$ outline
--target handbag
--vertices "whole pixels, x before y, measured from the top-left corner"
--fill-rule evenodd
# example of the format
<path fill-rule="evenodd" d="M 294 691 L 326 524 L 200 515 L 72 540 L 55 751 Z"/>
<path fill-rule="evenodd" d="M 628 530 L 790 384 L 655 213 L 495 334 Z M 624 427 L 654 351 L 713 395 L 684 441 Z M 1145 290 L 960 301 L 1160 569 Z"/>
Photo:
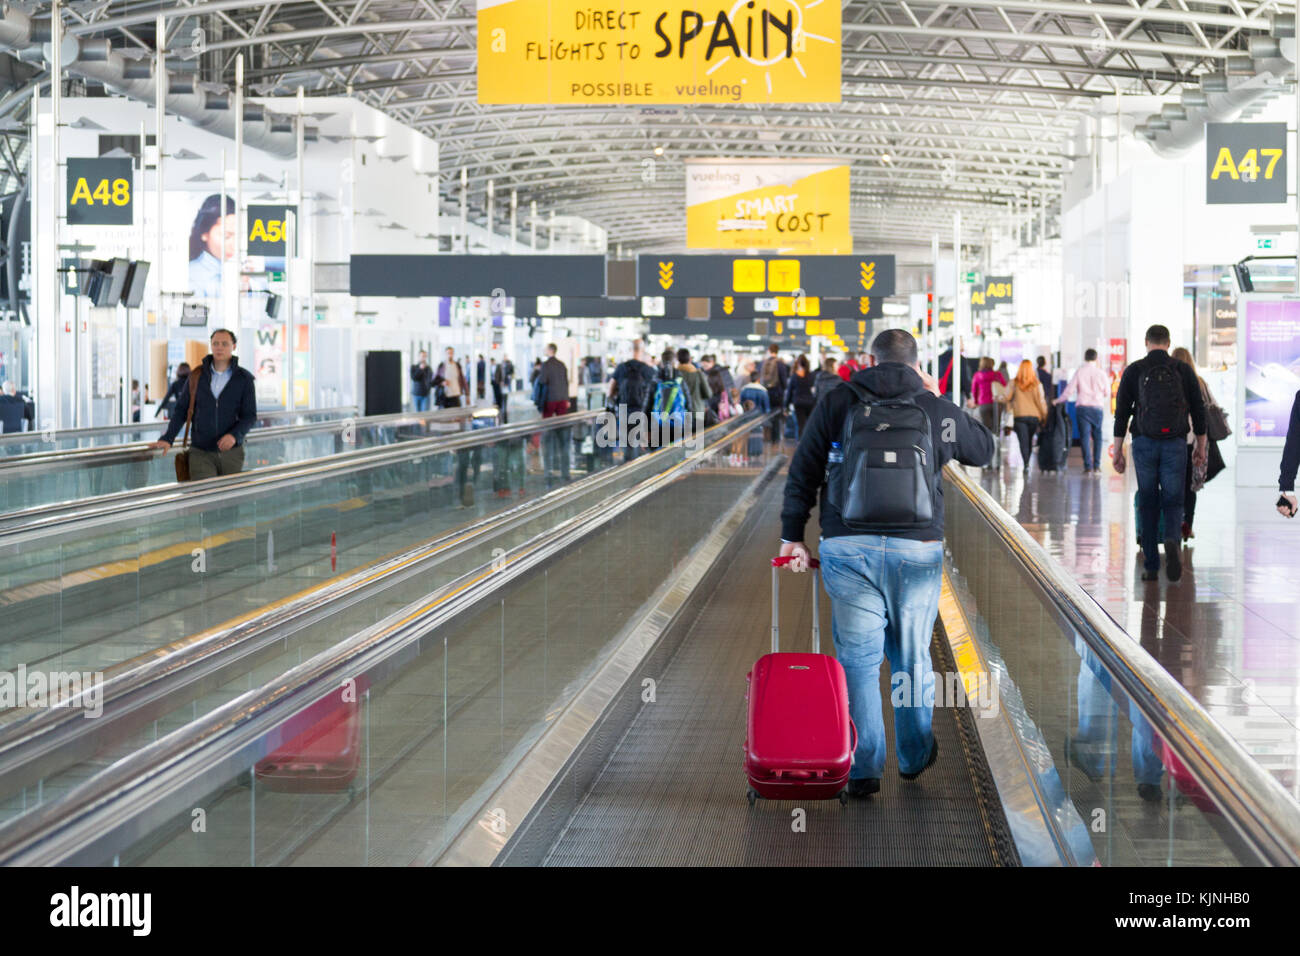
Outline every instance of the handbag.
<path fill-rule="evenodd" d="M 177 482 L 187 482 L 191 480 L 189 454 L 189 434 L 194 412 L 199 379 L 201 372 L 197 369 L 190 373 L 189 391 L 190 398 L 184 431 L 182 451 L 177 453 L 174 460 Z"/>
<path fill-rule="evenodd" d="M 1208 403 L 1205 410 L 1206 420 L 1206 433 L 1209 440 L 1217 442 L 1225 440 L 1233 433 L 1228 424 L 1226 411 L 1217 404 Z"/>

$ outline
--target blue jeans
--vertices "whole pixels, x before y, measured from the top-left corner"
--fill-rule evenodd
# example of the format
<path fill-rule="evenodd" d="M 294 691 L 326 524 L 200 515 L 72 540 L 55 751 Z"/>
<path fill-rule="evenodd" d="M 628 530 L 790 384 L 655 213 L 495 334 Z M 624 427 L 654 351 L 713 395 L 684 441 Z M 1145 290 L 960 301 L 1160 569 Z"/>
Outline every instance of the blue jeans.
<path fill-rule="evenodd" d="M 818 548 L 825 585 L 832 602 L 832 632 L 837 657 L 846 672 L 851 716 L 860 735 L 850 774 L 852 778 L 880 778 L 887 758 L 880 680 L 882 658 L 889 659 L 898 769 L 906 774 L 920 771 L 929 757 L 933 740 L 931 732 L 934 684 L 930 647 L 941 587 L 943 550 L 941 541 L 917 541 L 881 535 L 849 535 L 822 539 Z"/>
<path fill-rule="evenodd" d="M 1102 440 L 1103 408 L 1096 406 L 1076 405 L 1076 415 L 1080 437 L 1084 468 L 1095 470 L 1099 470 Z"/>
<path fill-rule="evenodd" d="M 1081 657 L 1077 686 L 1078 731 L 1075 740 L 1077 758 L 1097 777 L 1112 775 L 1116 772 L 1116 759 L 1110 735 L 1118 730 L 1117 718 L 1124 693 L 1113 687 L 1111 677 L 1097 658 L 1079 638 L 1074 644 Z M 1136 704 L 1130 698 L 1127 702 L 1127 711 L 1131 727 L 1130 752 L 1133 773 L 1137 783 L 1159 785 L 1164 769 L 1157 747 L 1159 742 L 1151 725 L 1141 713 Z"/>
<path fill-rule="evenodd" d="M 420 412 L 428 411 L 430 399 L 428 395 L 422 396 L 413 396 L 414 405 L 415 411 Z"/>
<path fill-rule="evenodd" d="M 1160 568 L 1158 525 L 1161 512 L 1163 508 L 1166 534 L 1176 540 L 1182 522 L 1187 449 L 1185 436 L 1157 440 L 1136 434 L 1132 440 L 1132 456 L 1138 482 L 1139 507 L 1141 516 L 1141 538 L 1145 569 L 1149 572 Z"/>

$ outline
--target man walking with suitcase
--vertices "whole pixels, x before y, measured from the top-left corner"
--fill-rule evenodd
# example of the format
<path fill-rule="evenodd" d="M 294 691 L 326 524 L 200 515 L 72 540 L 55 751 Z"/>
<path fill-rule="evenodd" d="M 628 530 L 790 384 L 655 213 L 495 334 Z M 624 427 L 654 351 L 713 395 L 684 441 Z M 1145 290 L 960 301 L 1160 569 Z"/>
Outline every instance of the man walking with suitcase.
<path fill-rule="evenodd" d="M 980 467 L 991 461 L 995 441 L 987 429 L 940 395 L 936 381 L 920 369 L 916 340 L 905 329 L 882 331 L 871 344 L 870 367 L 854 373 L 845 387 L 832 390 L 814 408 L 790 465 L 782 514 L 782 556 L 790 556 L 792 571 L 806 570 L 811 555 L 803 542 L 805 526 L 820 495 L 820 561 L 832 608 L 832 632 L 837 656 L 846 673 L 851 715 L 860 735 L 849 783 L 849 796 L 862 797 L 878 792 L 887 755 L 879 674 L 883 658 L 889 658 L 892 685 L 909 689 L 894 701 L 897 767 L 903 779 L 915 779 L 938 758 L 931 728 L 934 679 L 929 650 L 940 595 L 943 526 L 942 467 L 950 459 Z"/>
<path fill-rule="evenodd" d="M 1137 474 L 1141 545 L 1144 565 L 1142 581 L 1156 581 L 1159 571 L 1159 521 L 1164 512 L 1166 575 L 1171 582 L 1181 579 L 1180 541 L 1178 535 L 1183 516 L 1189 414 L 1195 439 L 1193 461 L 1203 467 L 1208 455 L 1205 404 L 1194 368 L 1169 356 L 1170 332 L 1164 325 L 1152 325 L 1145 334 L 1146 357 L 1130 364 L 1124 371 L 1117 391 L 1112 460 L 1116 471 L 1122 474 L 1127 466 L 1123 447 L 1126 431 L 1131 430 L 1133 458 Z"/>

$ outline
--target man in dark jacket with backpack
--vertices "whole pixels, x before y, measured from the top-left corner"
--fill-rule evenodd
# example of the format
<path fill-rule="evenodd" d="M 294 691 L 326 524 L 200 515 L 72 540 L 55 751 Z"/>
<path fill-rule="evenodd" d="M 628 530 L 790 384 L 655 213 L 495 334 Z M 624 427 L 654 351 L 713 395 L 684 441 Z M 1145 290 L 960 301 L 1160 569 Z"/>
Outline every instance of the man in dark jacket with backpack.
<path fill-rule="evenodd" d="M 631 461 L 644 452 L 648 440 L 647 418 L 658 380 L 658 373 L 655 368 L 644 361 L 644 347 L 641 338 L 633 340 L 631 358 L 619 364 L 613 374 L 608 387 L 609 402 L 618 411 L 619 435 L 627 439 L 623 445 L 625 461 Z"/>
<path fill-rule="evenodd" d="M 790 465 L 782 514 L 782 556 L 792 556 L 791 568 L 799 572 L 808 566 L 809 551 L 803 542 L 805 526 L 820 494 L 820 557 L 826 589 L 832 600 L 832 630 L 837 656 L 846 673 L 851 716 L 860 734 L 849 782 L 850 797 L 877 793 L 887 756 L 879 675 L 883 657 L 889 657 L 895 711 L 896 751 L 900 776 L 914 780 L 938 758 L 931 729 L 934 680 L 929 650 L 940 595 L 944 520 L 941 469 L 951 458 L 971 466 L 984 466 L 994 455 L 994 438 L 979 422 L 939 395 L 937 382 L 920 369 L 916 341 L 906 330 L 883 331 L 872 343 L 870 367 L 852 374 L 846 386 L 829 390 L 812 411 Z"/>
<path fill-rule="evenodd" d="M 191 427 L 190 478 L 194 480 L 240 473 L 244 462 L 244 440 L 247 433 L 256 423 L 257 415 L 254 375 L 239 365 L 233 353 L 236 343 L 235 333 L 220 328 L 211 334 L 211 354 L 204 358 L 199 370 L 191 372 L 187 379 L 190 387 L 182 393 L 164 435 L 151 446 L 168 450 L 186 424 L 192 395 L 194 408 Z"/>
<path fill-rule="evenodd" d="M 1141 539 L 1144 564 L 1143 581 L 1157 580 L 1159 571 L 1158 528 L 1162 510 L 1165 523 L 1166 575 L 1171 582 L 1181 579 L 1180 542 L 1178 536 L 1182 524 L 1186 468 L 1188 416 L 1196 438 L 1193 461 L 1204 465 L 1208 451 L 1204 400 L 1194 368 L 1169 356 L 1170 332 L 1164 325 L 1152 325 L 1145 334 L 1147 356 L 1130 364 L 1124 371 L 1117 392 L 1112 459 L 1116 472 L 1124 473 L 1126 462 L 1123 448 L 1126 431 L 1131 431 L 1134 466 L 1137 473 Z"/>

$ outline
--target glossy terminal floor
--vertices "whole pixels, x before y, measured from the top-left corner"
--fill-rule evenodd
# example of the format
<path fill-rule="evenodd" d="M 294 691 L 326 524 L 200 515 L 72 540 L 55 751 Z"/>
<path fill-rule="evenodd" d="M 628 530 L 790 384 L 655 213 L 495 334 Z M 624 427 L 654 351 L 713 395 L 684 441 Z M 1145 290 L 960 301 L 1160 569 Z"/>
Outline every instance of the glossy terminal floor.
<path fill-rule="evenodd" d="M 1131 463 L 1125 475 L 1115 474 L 1104 454 L 1102 476 L 1084 478 L 1079 448 L 1074 447 L 1065 474 L 1040 473 L 1036 466 L 1023 478 L 1018 449 L 1005 451 L 1002 472 L 983 471 L 984 486 L 1111 616 L 1170 672 L 1295 797 L 1300 798 L 1297 766 L 1300 743 L 1300 554 L 1294 545 L 1300 528 L 1275 512 L 1276 492 L 1267 488 L 1236 488 L 1233 468 L 1226 469 L 1198 494 L 1193 537 L 1183 548 L 1183 578 L 1172 584 L 1162 574 L 1159 582 L 1142 582 L 1132 503 L 1137 486 Z"/>

